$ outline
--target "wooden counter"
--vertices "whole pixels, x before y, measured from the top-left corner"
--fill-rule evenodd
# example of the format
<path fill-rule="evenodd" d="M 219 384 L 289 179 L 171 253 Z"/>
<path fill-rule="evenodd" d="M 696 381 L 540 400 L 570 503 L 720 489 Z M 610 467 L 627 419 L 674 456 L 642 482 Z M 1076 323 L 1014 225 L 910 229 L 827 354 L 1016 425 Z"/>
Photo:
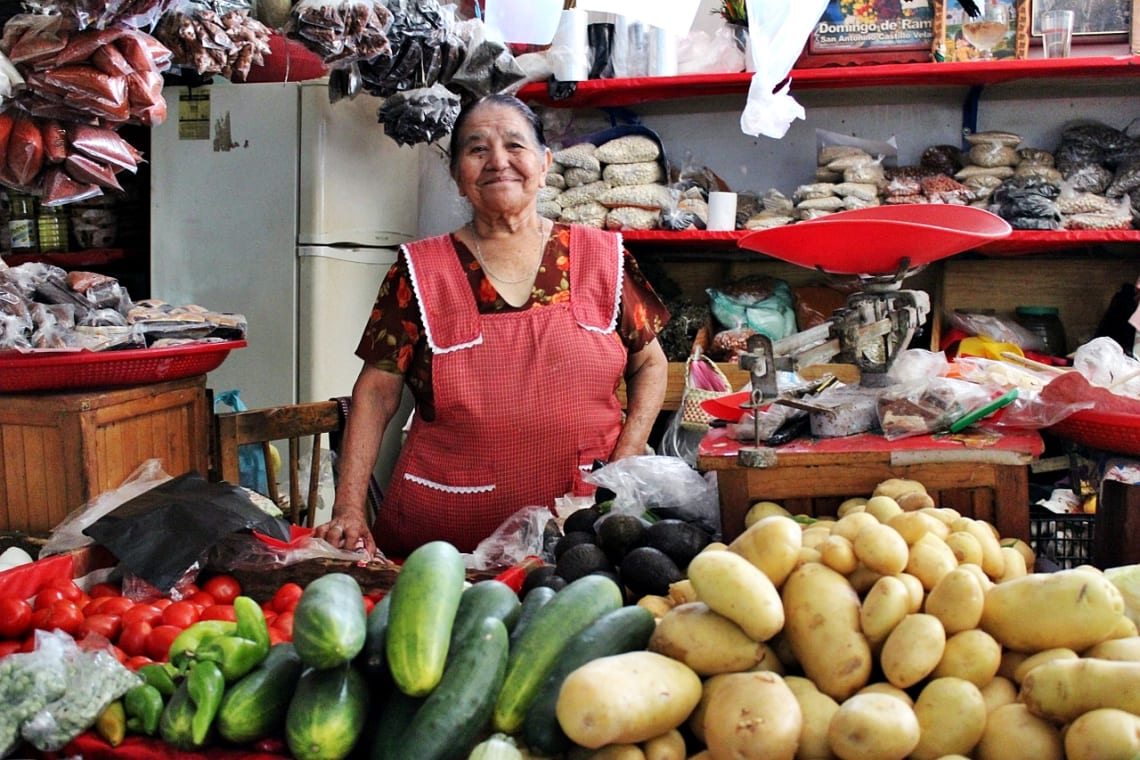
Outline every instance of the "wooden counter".
<path fill-rule="evenodd" d="M 70 512 L 100 494 L 119 487 L 139 465 L 151 458 L 159 458 L 166 473 L 172 476 L 195 470 L 205 475 L 208 468 L 208 435 L 210 416 L 204 375 L 157 384 L 126 388 L 63 393 L 0 394 L 0 530 L 15 530 L 33 533 L 49 531 Z"/>
<path fill-rule="evenodd" d="M 876 433 L 828 439 L 802 439 L 779 447 L 760 449 L 761 466 L 745 466 L 738 461 L 738 453 L 745 445 L 727 438 L 724 429 L 712 429 L 701 443 L 697 464 L 699 471 L 716 471 L 721 502 L 723 539 L 729 541 L 744 530 L 744 516 L 751 505 L 760 500 L 773 500 L 795 514 L 834 515 L 843 499 L 869 495 L 878 483 L 892 477 L 914 479 L 924 484 L 938 506 L 954 508 L 964 515 L 994 523 L 1002 536 L 1029 539 L 1028 464 L 1041 454 L 1044 442 L 1034 430 L 995 438 L 978 433 L 953 436 L 917 436 L 891 442 Z"/>

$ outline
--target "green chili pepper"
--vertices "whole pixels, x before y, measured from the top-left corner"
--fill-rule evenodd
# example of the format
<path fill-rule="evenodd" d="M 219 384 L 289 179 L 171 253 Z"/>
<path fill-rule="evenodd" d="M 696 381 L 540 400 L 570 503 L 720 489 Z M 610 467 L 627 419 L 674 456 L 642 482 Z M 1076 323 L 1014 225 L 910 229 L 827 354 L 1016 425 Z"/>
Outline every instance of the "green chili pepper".
<path fill-rule="evenodd" d="M 185 629 L 175 638 L 170 647 L 168 659 L 178 670 L 183 670 L 195 660 L 198 647 L 206 641 L 215 637 L 233 633 L 236 629 L 236 623 L 232 621 L 216 620 L 197 621 Z"/>
<path fill-rule="evenodd" d="M 233 604 L 236 621 L 236 636 L 252 641 L 260 646 L 263 658 L 268 653 L 271 643 L 267 624 L 263 610 L 255 600 L 246 596 L 239 596 L 234 599 Z"/>
<path fill-rule="evenodd" d="M 198 646 L 196 658 L 198 662 L 211 662 L 217 665 L 221 671 L 226 682 L 232 683 L 251 671 L 264 660 L 268 652 L 261 644 L 241 637 L 226 635 L 212 638 Z"/>
<path fill-rule="evenodd" d="M 164 707 L 163 695 L 158 688 L 148 683 L 144 683 L 130 689 L 124 696 L 123 701 L 127 717 L 126 728 L 134 733 L 152 736 L 157 732 Z"/>
<path fill-rule="evenodd" d="M 204 746 L 212 724 L 220 706 L 225 691 L 225 680 L 221 670 L 216 663 L 209 661 L 198 661 L 191 667 L 186 680 L 188 693 L 194 709 L 191 719 L 191 739 L 195 746 Z"/>
<path fill-rule="evenodd" d="M 162 697 L 167 698 L 173 695 L 176 688 L 175 678 L 178 670 L 170 663 L 149 663 L 138 668 L 136 672 L 143 679 L 144 683 L 148 684 L 156 689 Z"/>

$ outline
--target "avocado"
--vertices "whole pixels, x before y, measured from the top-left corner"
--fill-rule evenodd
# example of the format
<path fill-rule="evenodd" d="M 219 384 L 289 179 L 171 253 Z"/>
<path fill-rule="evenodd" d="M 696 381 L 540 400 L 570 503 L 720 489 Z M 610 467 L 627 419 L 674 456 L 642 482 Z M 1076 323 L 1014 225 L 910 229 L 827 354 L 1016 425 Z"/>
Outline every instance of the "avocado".
<path fill-rule="evenodd" d="M 546 580 L 554 575 L 555 569 L 554 565 L 543 565 L 529 571 L 526 576 L 520 588 L 518 595 L 520 599 L 524 598 L 533 588 L 543 585 Z"/>
<path fill-rule="evenodd" d="M 684 575 L 673 560 L 668 555 L 656 548 L 648 546 L 642 546 L 631 549 L 624 558 L 620 567 L 620 575 L 623 583 L 635 598 L 650 595 L 668 596 L 669 585 L 683 579 Z"/>
<path fill-rule="evenodd" d="M 584 543 L 595 543 L 595 537 L 592 532 L 580 531 L 570 531 L 560 538 L 554 547 L 553 552 L 556 563 L 566 551 L 574 546 Z"/>
<path fill-rule="evenodd" d="M 603 550 L 598 546 L 592 543 L 580 543 L 567 549 L 559 559 L 555 567 L 555 574 L 564 579 L 568 583 L 597 571 L 613 571 L 613 566 Z"/>
<path fill-rule="evenodd" d="M 540 581 L 538 585 L 554 589 L 556 592 L 559 591 L 567 585 L 567 581 L 559 575 L 552 573 L 541 581 Z"/>
<path fill-rule="evenodd" d="M 678 568 L 685 569 L 693 558 L 711 542 L 711 536 L 701 528 L 683 520 L 670 518 L 660 520 L 652 524 L 646 529 L 645 544 L 660 550 L 670 557 Z"/>
<path fill-rule="evenodd" d="M 601 515 L 601 512 L 594 507 L 585 507 L 577 510 L 569 515 L 563 522 L 563 531 L 567 534 L 580 531 L 595 535 L 594 524 Z"/>
<path fill-rule="evenodd" d="M 643 544 L 647 528 L 646 524 L 640 517 L 626 513 L 614 513 L 607 516 L 596 524 L 597 536 L 596 541 L 613 564 L 619 564 L 630 549 Z"/>

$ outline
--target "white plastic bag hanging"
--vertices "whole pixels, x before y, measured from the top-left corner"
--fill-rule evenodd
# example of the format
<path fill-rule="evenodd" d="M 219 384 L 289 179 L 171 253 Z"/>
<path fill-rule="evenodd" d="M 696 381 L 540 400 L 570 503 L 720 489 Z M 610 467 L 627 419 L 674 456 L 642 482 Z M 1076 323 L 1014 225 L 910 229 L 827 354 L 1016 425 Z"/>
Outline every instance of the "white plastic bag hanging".
<path fill-rule="evenodd" d="M 786 78 L 802 51 L 805 43 L 827 6 L 829 0 L 801 0 L 797 2 L 773 2 L 769 0 L 746 0 L 751 48 L 755 70 L 751 83 L 746 105 L 741 117 L 741 128 L 744 133 L 755 136 L 762 135 L 778 139 L 785 135 L 793 120 L 805 118 L 805 110 L 789 93 L 790 81 L 777 90 L 777 85 Z"/>

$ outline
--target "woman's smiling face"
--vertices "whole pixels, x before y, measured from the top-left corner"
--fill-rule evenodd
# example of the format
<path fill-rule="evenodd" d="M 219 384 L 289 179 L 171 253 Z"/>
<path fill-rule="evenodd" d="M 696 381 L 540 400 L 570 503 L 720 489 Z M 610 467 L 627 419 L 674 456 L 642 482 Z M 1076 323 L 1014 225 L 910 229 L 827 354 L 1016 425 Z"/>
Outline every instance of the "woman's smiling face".
<path fill-rule="evenodd" d="M 539 143 L 532 126 L 523 115 L 513 108 L 499 104 L 489 103 L 480 106 L 470 114 L 463 126 L 458 142 L 459 159 L 455 162 L 454 177 L 460 195 L 468 199 L 478 212 L 507 213 L 523 211 L 534 202 L 539 188 L 545 184 L 546 171 L 551 161 L 551 153 Z"/>

